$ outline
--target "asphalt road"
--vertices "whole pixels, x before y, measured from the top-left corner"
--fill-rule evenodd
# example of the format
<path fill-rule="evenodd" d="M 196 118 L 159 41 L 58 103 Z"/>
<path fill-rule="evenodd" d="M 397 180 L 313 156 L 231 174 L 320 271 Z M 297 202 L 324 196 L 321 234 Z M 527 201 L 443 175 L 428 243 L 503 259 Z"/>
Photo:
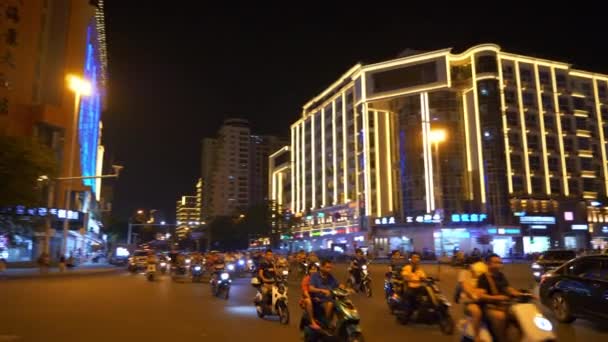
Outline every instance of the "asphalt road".
<path fill-rule="evenodd" d="M 185 281 L 174 281 L 168 276 L 163 276 L 153 283 L 146 281 L 143 276 L 120 272 L 78 277 L 9 280 L 0 282 L 0 341 L 165 341 L 169 340 L 210 341 L 296 341 L 301 339 L 297 326 L 301 312 L 297 304 L 300 296 L 298 282 L 292 281 L 290 287 L 290 303 L 291 321 L 288 326 L 281 326 L 276 319 L 259 319 L 252 304 L 255 291 L 249 284 L 249 278 L 235 279 L 228 301 L 212 297 L 208 284 Z M 367 341 L 384 341 L 408 338 L 416 338 L 421 341 L 455 341 L 458 336 L 443 336 L 437 326 L 417 325 L 402 326 L 389 314 L 382 294 L 385 265 L 372 265 L 372 272 L 374 296 L 370 299 L 360 294 L 353 295 L 353 300 L 360 312 L 364 335 Z M 605 340 L 608 336 L 608 330 L 580 320 L 571 325 L 558 325 L 558 337 L 560 341 Z M 428 273 L 435 276 L 440 275 L 442 288 L 451 299 L 458 270 L 446 266 L 424 265 Z M 506 273 L 512 284 L 519 288 L 529 288 L 534 285 L 527 265 L 505 265 Z M 463 316 L 461 305 L 455 305 L 452 311 L 456 321 Z M 345 265 L 335 265 L 339 279 L 345 279 Z"/>

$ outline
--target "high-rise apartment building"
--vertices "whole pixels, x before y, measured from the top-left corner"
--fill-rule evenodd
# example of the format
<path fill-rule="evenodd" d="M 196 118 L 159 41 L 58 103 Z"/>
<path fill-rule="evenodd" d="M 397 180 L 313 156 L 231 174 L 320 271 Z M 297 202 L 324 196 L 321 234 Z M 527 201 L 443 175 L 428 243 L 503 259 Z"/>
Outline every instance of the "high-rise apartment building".
<path fill-rule="evenodd" d="M 267 200 L 268 178 L 268 157 L 272 151 L 286 143 L 273 136 L 252 135 L 248 121 L 241 119 L 227 119 L 220 128 L 216 138 L 205 138 L 202 143 L 202 217 L 204 221 L 216 216 L 227 216 L 234 215 L 245 210 L 252 205 Z"/>
<path fill-rule="evenodd" d="M 411 52 L 397 59 L 369 65 L 357 64 L 327 89 L 304 106 L 302 116 L 291 128 L 291 209 L 303 222 L 295 229 L 294 241 L 310 248 L 327 248 L 334 244 L 365 244 L 385 252 L 395 249 L 426 249 L 440 253 L 457 247 L 465 250 L 475 247 L 490 248 L 499 253 L 536 251 L 555 246 L 584 247 L 591 241 L 594 245 L 605 244 L 608 239 L 608 203 L 604 203 L 608 189 L 608 169 L 605 138 L 608 115 L 608 76 L 574 69 L 570 64 L 504 52 L 495 44 L 478 45 L 459 54 L 447 49 L 428 52 Z M 314 236 L 318 245 L 310 243 Z"/>

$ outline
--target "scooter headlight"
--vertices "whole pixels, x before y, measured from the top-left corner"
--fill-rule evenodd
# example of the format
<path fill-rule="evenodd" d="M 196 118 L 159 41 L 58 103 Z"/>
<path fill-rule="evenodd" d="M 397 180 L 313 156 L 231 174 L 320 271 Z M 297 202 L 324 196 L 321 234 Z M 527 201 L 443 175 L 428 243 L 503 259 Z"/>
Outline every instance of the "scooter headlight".
<path fill-rule="evenodd" d="M 362 270 L 367 270 L 367 265 L 362 265 Z"/>
<path fill-rule="evenodd" d="M 234 271 L 235 267 L 233 264 L 229 264 L 228 263 L 227 268 L 229 271 Z"/>
<path fill-rule="evenodd" d="M 285 277 L 286 276 L 289 274 L 288 270 L 283 270 L 282 273 Z"/>
<path fill-rule="evenodd" d="M 190 264 L 191 260 L 192 259 L 187 258 L 186 260 L 185 258 L 185 263 L 188 264 Z"/>
<path fill-rule="evenodd" d="M 165 262 L 161 262 L 160 265 L 161 267 L 165 267 L 166 265 L 166 263 Z"/>
<path fill-rule="evenodd" d="M 245 263 L 245 261 L 243 260 L 239 260 L 238 263 L 239 265 L 243 266 Z"/>
<path fill-rule="evenodd" d="M 254 262 L 250 259 L 248 260 L 247 261 L 248 264 L 252 264 Z"/>
<path fill-rule="evenodd" d="M 546 318 L 539 314 L 534 317 L 533 321 L 537 328 L 544 331 L 552 331 L 553 327 L 552 323 Z"/>
<path fill-rule="evenodd" d="M 538 270 L 543 268 L 538 264 L 536 263 L 533 263 L 531 267 L 533 269 Z"/>
<path fill-rule="evenodd" d="M 225 272 L 223 273 L 222 273 L 220 277 L 221 277 L 222 280 L 228 280 L 229 278 L 229 274 Z"/>
<path fill-rule="evenodd" d="M 200 271 L 201 270 L 201 266 L 195 266 L 194 269 L 196 271 Z"/>

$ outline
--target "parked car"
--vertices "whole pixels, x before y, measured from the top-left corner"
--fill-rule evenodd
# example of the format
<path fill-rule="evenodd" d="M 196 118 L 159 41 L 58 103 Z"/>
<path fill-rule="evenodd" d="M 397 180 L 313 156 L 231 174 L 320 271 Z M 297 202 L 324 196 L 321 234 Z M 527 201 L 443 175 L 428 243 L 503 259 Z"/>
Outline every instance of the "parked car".
<path fill-rule="evenodd" d="M 570 261 L 558 268 L 543 275 L 540 284 L 539 292 L 542 303 L 551 309 L 556 317 L 560 322 L 569 323 L 579 318 L 608 322 L 608 277 L 608 255 L 591 255 L 582 256 Z"/>
<path fill-rule="evenodd" d="M 573 259 L 577 256 L 574 250 L 557 249 L 553 250 L 549 250 L 541 253 L 537 260 L 533 262 L 531 266 L 534 279 L 538 282 L 540 281 L 542 275 L 547 272 L 556 269 L 568 261 Z"/>

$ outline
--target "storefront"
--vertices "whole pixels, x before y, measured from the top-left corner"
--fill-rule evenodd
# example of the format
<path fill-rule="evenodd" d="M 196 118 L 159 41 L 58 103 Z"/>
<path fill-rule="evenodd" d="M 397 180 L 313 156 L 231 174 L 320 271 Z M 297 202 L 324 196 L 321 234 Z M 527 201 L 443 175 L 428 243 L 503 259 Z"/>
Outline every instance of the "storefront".
<path fill-rule="evenodd" d="M 608 249 L 608 223 L 597 223 L 592 225 L 593 232 L 592 232 L 590 244 L 591 244 L 591 248 L 603 250 Z"/>
<path fill-rule="evenodd" d="M 291 246 L 291 251 L 303 250 L 309 252 L 319 250 L 333 250 L 340 253 L 348 253 L 352 254 L 357 247 L 367 247 L 367 239 L 366 234 L 360 231 L 359 227 L 355 226 L 339 226 L 334 228 L 327 228 L 298 231 L 293 233 L 293 238 L 290 242 Z"/>
<path fill-rule="evenodd" d="M 588 224 L 572 224 L 568 227 L 571 231 L 567 231 L 564 235 L 564 239 L 563 244 L 566 249 L 581 249 L 588 248 L 589 234 L 589 230 L 590 228 Z"/>

